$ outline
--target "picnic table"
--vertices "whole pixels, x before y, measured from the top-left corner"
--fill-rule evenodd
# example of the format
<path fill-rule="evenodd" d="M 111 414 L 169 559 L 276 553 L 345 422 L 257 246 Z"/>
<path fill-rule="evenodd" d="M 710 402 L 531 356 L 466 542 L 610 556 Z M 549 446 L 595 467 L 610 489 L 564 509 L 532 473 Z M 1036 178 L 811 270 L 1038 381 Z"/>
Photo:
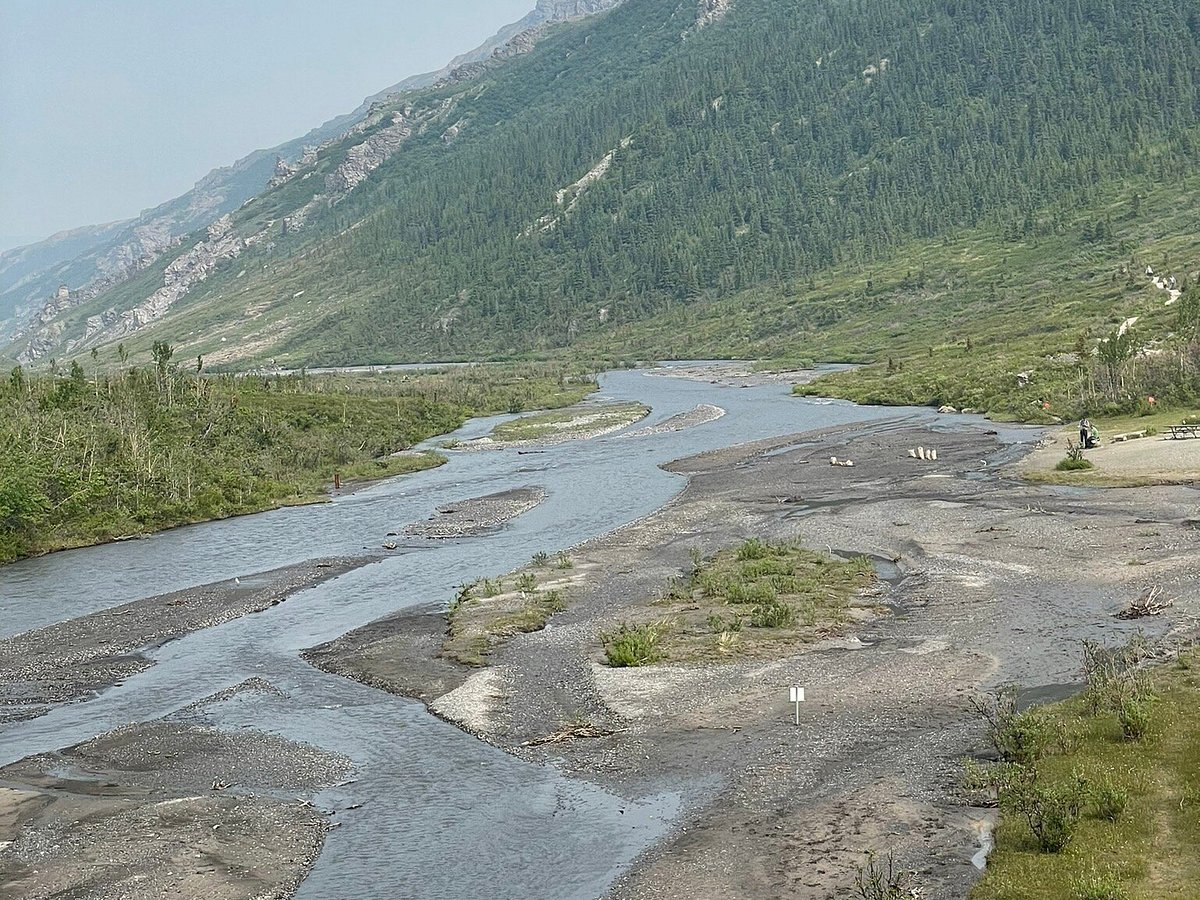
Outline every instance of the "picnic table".
<path fill-rule="evenodd" d="M 1168 426 L 1170 439 L 1183 439 L 1200 438 L 1200 424 L 1182 424 Z"/>

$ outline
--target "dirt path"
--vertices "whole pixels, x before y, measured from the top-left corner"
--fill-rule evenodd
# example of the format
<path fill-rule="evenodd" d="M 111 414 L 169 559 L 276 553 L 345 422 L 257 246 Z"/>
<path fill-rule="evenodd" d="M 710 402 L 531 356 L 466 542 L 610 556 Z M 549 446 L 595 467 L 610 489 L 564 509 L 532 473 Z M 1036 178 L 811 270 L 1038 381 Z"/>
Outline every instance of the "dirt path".
<path fill-rule="evenodd" d="M 683 495 L 656 515 L 571 551 L 582 577 L 563 612 L 542 632 L 517 636 L 497 650 L 488 669 L 465 669 L 437 657 L 444 624 L 435 616 L 394 616 L 319 650 L 321 667 L 424 699 L 445 718 L 516 755 L 547 762 L 633 797 L 660 790 L 678 790 L 687 800 L 687 814 L 673 838 L 649 854 L 612 891 L 613 898 L 750 898 L 843 898 L 868 851 L 895 852 L 902 864 L 917 870 L 925 898 L 962 898 L 976 875 L 971 862 L 988 815 L 953 800 L 960 758 L 983 743 L 967 699 L 979 688 L 1011 679 L 1053 693 L 1078 678 L 1080 639 L 1121 640 L 1132 628 L 1111 615 L 1150 584 L 1162 584 L 1178 599 L 1173 613 L 1150 628 L 1191 628 L 1200 603 L 1194 576 L 1196 491 L 1177 487 L 1078 495 L 1009 480 L 998 473 L 1005 454 L 992 433 L 877 427 L 843 429 L 692 458 L 671 467 L 692 478 Z M 735 659 L 724 664 L 612 670 L 602 666 L 599 633 L 626 619 L 646 619 L 670 579 L 688 567 L 690 547 L 710 553 L 751 536 L 785 540 L 799 534 L 809 547 L 866 553 L 897 562 L 901 573 L 888 599 L 893 614 L 766 659 Z M 792 723 L 788 688 L 799 683 L 809 689 L 799 728 Z M 540 742 L 584 722 L 597 737 Z M 909 447 L 937 447 L 938 462 L 910 459 Z M 831 456 L 857 461 L 853 469 L 829 466 Z"/>

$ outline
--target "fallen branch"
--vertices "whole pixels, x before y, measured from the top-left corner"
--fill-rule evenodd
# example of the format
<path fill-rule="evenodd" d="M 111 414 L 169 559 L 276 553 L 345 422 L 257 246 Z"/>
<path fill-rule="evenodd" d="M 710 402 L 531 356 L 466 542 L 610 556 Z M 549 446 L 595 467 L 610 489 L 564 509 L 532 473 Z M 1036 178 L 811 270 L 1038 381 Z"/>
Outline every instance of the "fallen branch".
<path fill-rule="evenodd" d="M 1135 599 L 1124 609 L 1117 614 L 1118 619 L 1129 620 L 1152 617 L 1160 615 L 1173 606 L 1174 600 L 1170 598 L 1163 598 L 1163 587 L 1155 586 Z"/>
<path fill-rule="evenodd" d="M 547 736 L 524 742 L 521 746 L 526 747 L 535 747 L 563 743 L 576 739 L 595 739 L 610 736 L 618 732 L 593 725 L 589 723 L 572 723 Z"/>

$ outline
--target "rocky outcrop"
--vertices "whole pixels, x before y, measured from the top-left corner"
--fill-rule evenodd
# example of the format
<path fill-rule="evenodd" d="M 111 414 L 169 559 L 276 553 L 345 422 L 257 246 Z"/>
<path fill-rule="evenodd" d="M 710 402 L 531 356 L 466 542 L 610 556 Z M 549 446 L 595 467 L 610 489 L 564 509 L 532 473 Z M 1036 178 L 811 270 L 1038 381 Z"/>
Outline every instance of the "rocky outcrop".
<path fill-rule="evenodd" d="M 538 0 L 534 14 L 542 22 L 561 22 L 584 18 L 606 11 L 622 4 L 625 0 Z"/>
<path fill-rule="evenodd" d="M 696 23 L 691 30 L 693 32 L 718 22 L 725 18 L 733 5 L 734 0 L 698 0 L 698 10 Z"/>
<path fill-rule="evenodd" d="M 279 186 L 286 182 L 299 170 L 300 166 L 292 166 L 281 156 L 277 156 L 272 177 L 268 185 L 269 188 L 274 188 Z"/>
<path fill-rule="evenodd" d="M 407 107 L 402 111 L 390 113 L 390 124 L 372 134 L 360 143 L 353 146 L 347 151 L 345 160 L 325 178 L 325 190 L 337 200 L 349 193 L 375 170 L 397 152 L 413 133 L 412 107 Z"/>
<path fill-rule="evenodd" d="M 131 231 L 129 240 L 115 247 L 94 261 L 98 274 L 89 283 L 77 290 L 72 290 L 65 284 L 59 286 L 54 294 L 16 335 L 34 334 L 30 352 L 37 353 L 32 348 L 43 345 L 50 339 L 45 327 L 68 311 L 90 301 L 104 291 L 120 283 L 151 265 L 161 253 L 177 244 L 179 239 L 172 237 L 169 229 L 160 225 L 135 226 Z M 36 353 L 30 361 L 35 360 L 44 354 Z"/>
<path fill-rule="evenodd" d="M 591 169 L 575 182 L 557 191 L 555 195 L 555 204 L 562 209 L 562 213 L 551 213 L 541 217 L 531 226 L 521 233 L 521 237 L 530 237 L 535 231 L 548 232 L 554 230 L 568 214 L 574 211 L 590 187 L 608 174 L 619 151 L 627 149 L 632 145 L 632 137 L 627 137 L 621 141 L 619 146 L 608 153 Z"/>
<path fill-rule="evenodd" d="M 187 294 L 191 287 L 207 279 L 223 261 L 236 258 L 252 241 L 243 239 L 235 233 L 231 217 L 226 215 L 208 227 L 206 239 L 168 265 L 164 273 L 164 284 L 143 302 L 119 315 L 107 332 L 114 337 L 128 334 L 164 316 L 177 301 Z"/>

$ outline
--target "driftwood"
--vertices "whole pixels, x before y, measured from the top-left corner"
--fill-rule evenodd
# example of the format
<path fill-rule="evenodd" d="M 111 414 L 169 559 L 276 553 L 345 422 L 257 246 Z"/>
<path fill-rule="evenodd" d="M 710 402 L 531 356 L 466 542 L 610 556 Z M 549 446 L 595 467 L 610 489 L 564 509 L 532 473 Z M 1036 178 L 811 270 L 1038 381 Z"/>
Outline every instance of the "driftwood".
<path fill-rule="evenodd" d="M 1117 618 L 1128 620 L 1152 617 L 1160 615 L 1173 605 L 1173 599 L 1163 597 L 1163 588 L 1156 585 L 1129 603 L 1127 607 L 1117 614 Z"/>
<path fill-rule="evenodd" d="M 618 732 L 581 722 L 567 725 L 555 733 L 539 738 L 524 742 L 521 746 L 526 747 L 534 747 L 564 743 L 576 739 L 593 739 L 611 736 Z"/>

